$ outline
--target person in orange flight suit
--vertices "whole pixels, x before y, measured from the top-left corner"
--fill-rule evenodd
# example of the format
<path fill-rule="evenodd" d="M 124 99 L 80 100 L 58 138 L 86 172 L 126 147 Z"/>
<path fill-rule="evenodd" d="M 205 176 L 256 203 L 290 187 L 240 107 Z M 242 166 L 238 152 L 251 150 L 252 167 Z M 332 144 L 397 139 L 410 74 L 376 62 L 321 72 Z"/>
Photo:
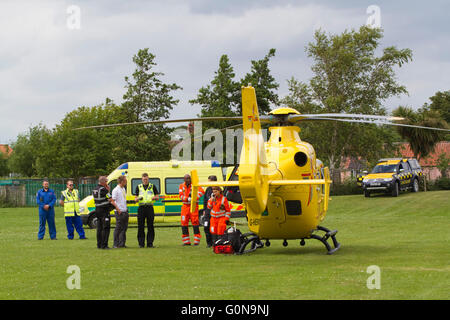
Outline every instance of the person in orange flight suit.
<path fill-rule="evenodd" d="M 184 177 L 184 183 L 179 185 L 179 195 L 183 204 L 182 203 L 181 214 L 182 238 L 183 246 L 191 245 L 189 233 L 189 221 L 190 219 L 193 228 L 194 234 L 194 245 L 199 245 L 201 237 L 199 225 L 198 200 L 205 194 L 203 188 L 199 187 L 198 194 L 197 203 L 195 212 L 191 213 L 190 211 L 191 203 L 191 190 L 192 188 L 190 175 L 186 174 Z"/>
<path fill-rule="evenodd" d="M 216 186 L 212 188 L 212 195 L 208 202 L 207 209 L 211 209 L 210 230 L 212 237 L 213 245 L 218 240 L 219 236 L 223 235 L 226 229 L 227 222 L 229 221 L 231 215 L 230 208 L 228 201 L 224 195 L 221 188 Z"/>

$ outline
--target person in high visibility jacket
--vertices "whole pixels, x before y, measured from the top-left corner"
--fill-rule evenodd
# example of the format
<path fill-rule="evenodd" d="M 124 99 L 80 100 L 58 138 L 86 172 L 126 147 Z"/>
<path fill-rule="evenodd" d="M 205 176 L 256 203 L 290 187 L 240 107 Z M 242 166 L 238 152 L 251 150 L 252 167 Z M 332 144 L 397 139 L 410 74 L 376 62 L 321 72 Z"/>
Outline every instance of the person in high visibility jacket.
<path fill-rule="evenodd" d="M 71 241 L 74 237 L 74 230 L 75 228 L 81 240 L 86 239 L 84 230 L 82 225 L 82 221 L 79 215 L 80 210 L 79 203 L 80 199 L 78 190 L 74 188 L 74 184 L 73 180 L 68 180 L 66 185 L 67 189 L 63 191 L 60 200 L 60 205 L 64 207 L 64 212 L 67 230 L 67 238 Z"/>
<path fill-rule="evenodd" d="M 181 199 L 182 203 L 181 214 L 182 238 L 183 246 L 191 245 L 189 231 L 189 221 L 190 219 L 193 228 L 194 234 L 194 245 L 199 245 L 201 237 L 199 225 L 198 200 L 205 194 L 203 188 L 199 187 L 196 208 L 195 212 L 190 213 L 191 207 L 191 191 L 192 187 L 191 182 L 191 178 L 189 174 L 184 175 L 184 183 L 179 185 L 179 195 Z"/>
<path fill-rule="evenodd" d="M 154 209 L 153 205 L 154 201 L 159 200 L 159 192 L 156 186 L 149 182 L 149 175 L 146 173 L 142 173 L 142 183 L 137 186 L 135 190 L 135 202 L 137 202 L 139 206 L 137 219 L 138 223 L 138 231 L 137 236 L 140 249 L 145 247 L 145 220 L 147 220 L 147 248 L 154 248 L 153 242 L 155 237 L 154 224 Z"/>
<path fill-rule="evenodd" d="M 230 207 L 228 201 L 224 195 L 222 189 L 215 185 L 212 189 L 212 195 L 208 202 L 207 206 L 210 211 L 211 218 L 210 219 L 210 232 L 212 236 L 213 245 L 219 236 L 223 235 L 226 229 L 227 222 L 228 222 L 231 216 L 231 212 Z"/>
<path fill-rule="evenodd" d="M 53 190 L 49 188 L 49 180 L 44 180 L 42 186 L 44 187 L 38 191 L 36 195 L 36 201 L 39 207 L 39 223 L 38 240 L 43 240 L 45 233 L 46 222 L 49 228 L 49 232 L 51 240 L 56 240 L 55 214 L 54 207 L 56 200 L 56 196 Z"/>

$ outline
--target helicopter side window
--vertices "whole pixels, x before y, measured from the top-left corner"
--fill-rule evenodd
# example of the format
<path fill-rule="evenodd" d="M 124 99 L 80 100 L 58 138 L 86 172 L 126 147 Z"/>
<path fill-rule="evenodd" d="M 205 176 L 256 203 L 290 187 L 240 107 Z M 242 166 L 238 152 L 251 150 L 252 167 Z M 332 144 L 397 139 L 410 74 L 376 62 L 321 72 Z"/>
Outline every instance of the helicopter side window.
<path fill-rule="evenodd" d="M 286 200 L 285 203 L 286 207 L 286 211 L 288 215 L 301 215 L 302 213 L 301 202 L 298 200 Z"/>

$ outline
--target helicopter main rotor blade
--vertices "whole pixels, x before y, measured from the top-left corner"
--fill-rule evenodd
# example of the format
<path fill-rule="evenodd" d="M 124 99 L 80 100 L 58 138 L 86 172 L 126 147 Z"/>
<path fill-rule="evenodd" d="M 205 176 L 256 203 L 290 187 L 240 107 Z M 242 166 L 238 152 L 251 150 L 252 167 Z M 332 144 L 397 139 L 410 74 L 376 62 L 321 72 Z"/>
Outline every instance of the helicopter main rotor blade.
<path fill-rule="evenodd" d="M 386 125 L 397 126 L 415 128 L 422 129 L 435 130 L 442 131 L 446 131 L 450 132 L 450 129 L 440 128 L 422 126 L 406 124 L 389 122 L 385 121 L 382 121 L 382 119 L 367 120 L 355 119 L 346 119 L 332 118 L 320 117 L 317 117 L 313 118 L 308 118 L 303 120 L 313 120 L 334 121 L 344 122 L 357 123 L 364 123 L 382 125 Z"/>
<path fill-rule="evenodd" d="M 84 127 L 76 128 L 72 130 L 94 129 L 105 128 L 125 126 L 136 125 L 156 124 L 171 123 L 187 122 L 204 121 L 215 121 L 213 120 L 226 121 L 233 120 L 238 121 L 242 121 L 242 117 L 239 116 L 235 117 L 212 117 L 196 118 L 174 119 L 159 120 L 149 121 L 136 122 L 122 123 L 111 124 L 99 125 Z"/>
<path fill-rule="evenodd" d="M 373 120 L 396 121 L 404 120 L 404 118 L 391 116 L 374 115 L 360 114 L 353 114 L 331 113 L 325 113 L 321 114 L 300 114 L 298 115 L 294 114 L 288 116 L 288 120 L 293 123 L 304 120 L 321 120 L 318 118 L 326 118 L 330 119 L 341 118 L 360 119 Z"/>

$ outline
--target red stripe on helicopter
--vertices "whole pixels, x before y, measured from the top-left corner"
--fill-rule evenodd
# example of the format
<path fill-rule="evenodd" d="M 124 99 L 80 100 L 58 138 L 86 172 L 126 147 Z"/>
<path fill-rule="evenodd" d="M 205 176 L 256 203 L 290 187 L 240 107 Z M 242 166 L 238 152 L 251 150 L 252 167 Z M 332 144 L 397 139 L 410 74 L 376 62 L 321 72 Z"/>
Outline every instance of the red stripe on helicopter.
<path fill-rule="evenodd" d="M 310 185 L 309 194 L 307 206 L 309 206 L 309 205 L 311 201 L 312 189 L 312 185 Z"/>

